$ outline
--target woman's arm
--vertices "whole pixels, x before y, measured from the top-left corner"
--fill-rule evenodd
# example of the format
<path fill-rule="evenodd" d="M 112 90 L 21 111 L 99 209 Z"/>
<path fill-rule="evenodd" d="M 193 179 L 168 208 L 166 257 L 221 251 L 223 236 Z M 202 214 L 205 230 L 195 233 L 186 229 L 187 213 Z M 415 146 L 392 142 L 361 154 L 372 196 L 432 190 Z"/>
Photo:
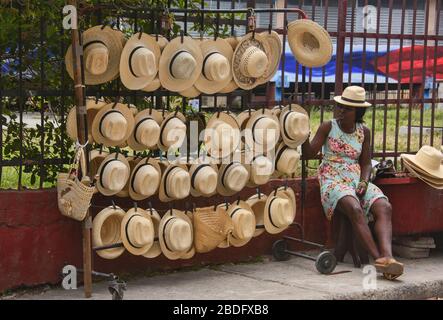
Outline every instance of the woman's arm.
<path fill-rule="evenodd" d="M 312 141 L 309 141 L 309 137 L 302 145 L 303 158 L 305 159 L 309 159 L 314 157 L 317 155 L 321 148 L 324 144 L 328 136 L 332 126 L 331 121 L 326 121 L 328 122 L 323 122 L 319 127 Z"/>
<path fill-rule="evenodd" d="M 369 180 L 372 168 L 371 160 L 370 135 L 370 131 L 367 127 L 363 127 L 364 129 L 364 141 L 362 147 L 362 151 L 359 159 L 360 169 L 361 167 L 360 181 L 362 182 L 359 186 L 357 193 L 358 196 L 362 196 L 366 193 L 367 184 Z"/>

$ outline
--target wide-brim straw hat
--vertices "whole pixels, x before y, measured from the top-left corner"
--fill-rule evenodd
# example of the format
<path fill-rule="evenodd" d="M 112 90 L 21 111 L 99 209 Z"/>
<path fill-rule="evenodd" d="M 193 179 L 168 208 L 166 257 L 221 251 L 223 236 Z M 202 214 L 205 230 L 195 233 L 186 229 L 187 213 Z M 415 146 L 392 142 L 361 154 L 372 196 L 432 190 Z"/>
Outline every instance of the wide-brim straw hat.
<path fill-rule="evenodd" d="M 158 146 L 162 151 L 167 151 L 171 147 L 179 148 L 183 142 L 186 137 L 186 133 L 187 129 L 185 116 L 180 112 L 176 111 L 168 114 L 163 120 L 160 127 L 160 133 L 159 137 Z M 177 130 L 172 138 L 175 140 L 168 140 L 168 137 L 171 138 L 170 135 L 173 130 Z"/>
<path fill-rule="evenodd" d="M 142 88 L 142 91 L 151 92 L 158 90 L 161 86 L 161 81 L 160 83 L 158 72 L 156 76 L 146 87 Z M 158 35 L 151 35 L 157 42 L 160 48 L 161 53 L 169 42 L 164 36 L 160 35 L 156 34 Z"/>
<path fill-rule="evenodd" d="M 403 154 L 401 156 L 405 163 L 406 163 L 416 171 L 417 171 L 437 182 L 439 181 L 443 183 L 443 163 L 442 165 L 443 156 L 442 152 L 429 145 L 423 145 L 420 149 L 415 155 Z"/>
<path fill-rule="evenodd" d="M 131 134 L 134 128 L 134 118 L 133 111 L 126 104 L 118 103 L 111 103 L 102 107 L 96 115 L 92 124 L 92 135 L 95 142 L 107 146 L 121 146 L 126 145 L 126 141 Z"/>
<path fill-rule="evenodd" d="M 161 219 L 160 215 L 158 213 L 155 209 L 151 208 L 146 209 L 146 211 L 150 216 L 154 226 L 154 242 L 150 249 L 145 253 L 144 252 L 143 257 L 150 258 L 154 258 L 158 256 L 162 253 L 160 246 L 159 237 L 159 227 Z"/>
<path fill-rule="evenodd" d="M 120 58 L 123 48 L 125 40 L 123 33 L 108 26 L 103 28 L 99 25 L 86 30 L 82 35 L 84 70 L 85 85 L 95 85 L 104 83 L 116 79 L 119 74 L 119 68 Z M 71 78 L 74 79 L 73 61 L 72 52 L 72 44 L 68 49 L 65 56 L 65 61 L 66 69 Z M 103 70 L 104 66 L 107 68 Z"/>
<path fill-rule="evenodd" d="M 256 221 L 254 213 L 252 209 L 248 203 L 242 200 L 238 200 L 231 204 L 227 210 L 226 213 L 231 220 L 232 221 L 233 229 L 228 235 L 226 240 L 225 240 L 218 246 L 221 248 L 225 248 L 229 246 L 239 247 L 243 246 L 249 242 L 253 238 L 256 228 Z"/>
<path fill-rule="evenodd" d="M 160 247 L 162 252 L 168 259 L 173 260 L 193 255 L 195 251 L 193 244 L 194 236 L 192 220 L 182 211 L 174 209 L 170 209 L 165 213 L 160 222 L 158 235 L 159 237 Z"/>
<path fill-rule="evenodd" d="M 220 195 L 227 196 L 231 196 L 241 191 L 246 185 L 249 180 L 249 175 L 248 171 L 243 164 L 238 161 L 232 161 L 227 164 L 221 164 L 219 168 L 218 180 L 217 187 L 217 191 Z"/>
<path fill-rule="evenodd" d="M 162 86 L 169 91 L 179 92 L 187 89 L 194 85 L 201 73 L 202 68 L 203 58 L 200 47 L 198 42 L 187 36 L 182 37 L 178 37 L 170 41 L 163 50 L 160 60 L 159 73 L 159 78 Z"/>
<path fill-rule="evenodd" d="M 242 152 L 241 158 L 244 166 L 247 170 L 249 175 L 249 179 L 246 187 L 256 187 L 262 185 L 266 183 L 270 180 L 272 175 L 274 171 L 274 164 L 272 160 L 266 154 L 260 153 L 255 154 L 252 152 Z"/>
<path fill-rule="evenodd" d="M 94 179 L 98 178 L 98 169 L 103 160 L 109 155 L 109 152 L 104 151 L 102 150 L 98 150 L 94 149 L 89 152 L 89 165 L 91 174 L 91 178 Z M 82 172 L 86 172 L 86 168 L 82 168 Z"/>
<path fill-rule="evenodd" d="M 306 110 L 302 107 L 296 104 L 292 104 L 286 107 L 281 111 L 279 120 L 280 120 L 281 135 L 285 144 L 292 148 L 296 148 L 304 142 L 309 137 L 310 129 L 309 116 Z"/>
<path fill-rule="evenodd" d="M 202 71 L 194 86 L 200 91 L 207 94 L 213 94 L 218 92 L 227 86 L 232 79 L 231 64 L 233 53 L 232 48 L 227 41 L 221 38 L 217 38 L 216 40 L 212 39 L 205 40 L 200 43 L 200 47 L 202 52 L 203 58 Z"/>
<path fill-rule="evenodd" d="M 424 171 L 423 172 L 420 168 L 416 167 L 411 163 L 404 159 L 403 158 L 404 162 L 403 163 L 405 168 L 414 176 L 418 178 L 430 186 L 436 189 L 443 189 L 443 179 L 437 179 L 430 176 Z"/>
<path fill-rule="evenodd" d="M 157 161 L 151 158 L 145 158 L 140 160 L 137 164 L 131 171 L 131 175 L 128 181 L 128 187 L 129 195 L 133 200 L 138 201 L 143 200 L 158 193 L 162 175 L 161 173 L 161 169 Z"/>
<path fill-rule="evenodd" d="M 96 186 L 99 192 L 105 196 L 109 196 L 114 195 L 120 192 L 126 185 L 130 175 L 130 166 L 125 156 L 119 153 L 112 153 L 105 158 L 101 163 L 97 173 L 98 175 Z M 114 184 L 114 187 L 111 189 L 105 185 Z"/>
<path fill-rule="evenodd" d="M 268 57 L 269 61 L 269 66 L 264 75 L 259 79 L 259 84 L 263 84 L 271 80 L 277 71 L 279 66 L 281 56 L 283 51 L 282 46 L 282 42 L 277 32 L 271 30 L 270 32 L 268 31 L 261 32 L 260 34 L 263 35 L 269 44 L 270 49 L 271 53 Z"/>
<path fill-rule="evenodd" d="M 121 223 L 125 215 L 125 211 L 118 207 L 110 206 L 99 212 L 94 218 L 92 224 L 92 243 L 94 247 L 100 247 L 120 243 L 122 242 L 120 229 L 121 227 Z M 105 259 L 114 259 L 120 256 L 125 251 L 125 247 L 116 247 L 118 248 L 113 248 L 101 250 L 97 250 L 96 253 L 101 257 Z"/>
<path fill-rule="evenodd" d="M 249 90 L 260 84 L 260 81 L 263 81 L 270 66 L 269 60 L 273 60 L 271 57 L 272 53 L 269 44 L 264 36 L 257 33 L 248 33 L 241 39 L 234 52 L 232 63 L 232 71 L 234 80 L 239 87 L 246 90 Z"/>
<path fill-rule="evenodd" d="M 294 20 L 288 24 L 288 43 L 293 54 L 297 61 L 302 65 L 308 67 L 321 67 L 327 64 L 331 59 L 333 51 L 332 42 L 329 33 L 324 28 L 314 21 L 307 19 Z"/>
<path fill-rule="evenodd" d="M 155 233 L 154 228 L 150 213 L 149 215 L 146 210 L 136 207 L 138 208 L 131 208 L 125 215 L 121 223 L 121 236 L 123 244 L 127 251 L 134 255 L 142 255 L 148 252 L 148 250 L 153 246 Z"/>
<path fill-rule="evenodd" d="M 160 55 L 161 54 L 160 47 L 153 36 L 142 33 L 138 33 L 129 38 L 123 49 L 120 60 L 120 79 L 125 87 L 130 90 L 139 90 L 147 87 L 152 80 L 156 77 L 158 70 Z"/>
<path fill-rule="evenodd" d="M 94 118 L 98 112 L 103 106 L 107 104 L 104 100 L 89 99 L 89 97 L 86 101 L 87 122 L 88 126 L 88 140 L 89 144 L 94 143 L 92 132 L 92 124 Z M 77 133 L 77 125 L 76 110 L 76 106 L 73 106 L 70 110 L 67 117 L 66 122 L 66 127 L 67 135 L 70 137 L 72 141 L 77 141 L 78 138 Z"/>
<path fill-rule="evenodd" d="M 162 170 L 162 176 L 160 185 L 159 190 L 159 197 L 160 201 L 165 202 L 183 199 L 189 196 L 191 187 L 191 180 L 188 169 L 186 165 L 177 161 L 172 163 L 168 163 L 164 161 L 159 162 L 160 167 Z"/>
<path fill-rule="evenodd" d="M 265 109 L 265 108 L 253 112 L 247 121 L 246 128 L 245 137 L 245 141 L 248 146 L 257 152 L 267 152 L 274 149 L 277 145 L 280 138 L 280 125 L 279 120 L 270 109 Z"/>
<path fill-rule="evenodd" d="M 128 161 L 130 168 L 131 175 L 134 169 L 137 165 L 141 159 L 142 158 L 136 157 L 134 157 L 130 156 L 132 157 L 127 157 L 126 160 Z M 116 196 L 124 198 L 129 197 L 129 187 L 130 179 L 128 179 L 126 184 L 124 188 L 121 191 L 116 194 Z"/>
<path fill-rule="evenodd" d="M 283 231 L 290 226 L 293 222 L 295 218 L 296 214 L 296 206 L 295 195 L 292 189 L 288 187 L 280 187 L 271 193 L 268 197 L 265 205 L 264 216 L 264 225 L 267 232 L 273 234 L 279 233 Z"/>
<path fill-rule="evenodd" d="M 223 93 L 229 93 L 235 91 L 238 87 L 238 86 L 234 80 L 233 77 L 226 87 L 223 88 L 218 92 Z M 225 40 L 231 45 L 233 52 L 234 52 L 239 42 L 240 38 L 232 36 L 233 37 L 226 38 Z"/>
<path fill-rule="evenodd" d="M 354 107 L 368 107 L 372 105 L 369 102 L 365 101 L 366 97 L 366 92 L 364 88 L 359 86 L 349 86 L 344 89 L 344 90 L 341 96 L 335 96 L 334 99 L 337 103 L 339 103 L 343 105 Z"/>
<path fill-rule="evenodd" d="M 157 144 L 159 140 L 160 134 L 160 126 L 163 119 L 162 114 L 160 111 L 150 108 L 139 112 L 136 114 L 134 122 L 135 123 L 134 128 L 132 132 L 127 141 L 129 147 L 134 150 L 139 151 L 145 150 L 147 149 L 154 150 L 158 148 Z"/>
<path fill-rule="evenodd" d="M 201 95 L 202 92 L 198 90 L 195 86 L 194 84 L 193 86 L 185 90 L 179 92 L 180 95 L 185 97 L 188 98 L 195 98 Z"/>
<path fill-rule="evenodd" d="M 275 159 L 275 168 L 278 172 L 287 176 L 290 176 L 296 173 L 300 159 L 300 155 L 297 150 L 289 147 L 283 143 L 280 143 L 276 150 Z"/>
<path fill-rule="evenodd" d="M 218 168 L 216 164 L 209 161 L 205 161 L 198 159 L 200 160 L 196 163 L 191 164 L 189 172 L 191 179 L 191 190 L 190 192 L 193 197 L 209 197 L 217 193 L 217 189 L 218 173 Z"/>
<path fill-rule="evenodd" d="M 266 194 L 260 193 L 256 193 L 247 199 L 246 202 L 251 208 L 252 209 L 255 216 L 256 224 L 256 229 L 254 233 L 254 237 L 256 237 L 260 235 L 265 232 L 264 221 L 265 209 L 267 198 Z"/>

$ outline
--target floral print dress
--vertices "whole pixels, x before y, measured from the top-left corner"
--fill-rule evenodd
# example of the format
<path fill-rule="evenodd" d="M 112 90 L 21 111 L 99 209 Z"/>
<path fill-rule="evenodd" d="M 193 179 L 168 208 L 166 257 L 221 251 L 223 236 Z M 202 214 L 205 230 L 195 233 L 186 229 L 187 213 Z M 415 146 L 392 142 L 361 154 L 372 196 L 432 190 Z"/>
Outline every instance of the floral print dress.
<path fill-rule="evenodd" d="M 334 211 L 339 200 L 345 196 L 353 196 L 359 201 L 368 220 L 373 220 L 369 210 L 376 199 L 383 198 L 388 199 L 378 187 L 370 182 L 364 196 L 360 199 L 356 196 L 356 191 L 360 178 L 360 170 L 359 159 L 362 149 L 364 138 L 364 131 L 362 123 L 357 123 L 355 132 L 349 134 L 342 131 L 337 123 L 336 119 L 333 119 L 331 129 L 322 150 L 323 154 L 323 158 L 318 172 L 321 196 L 321 201 L 326 215 L 328 219 L 332 218 Z"/>

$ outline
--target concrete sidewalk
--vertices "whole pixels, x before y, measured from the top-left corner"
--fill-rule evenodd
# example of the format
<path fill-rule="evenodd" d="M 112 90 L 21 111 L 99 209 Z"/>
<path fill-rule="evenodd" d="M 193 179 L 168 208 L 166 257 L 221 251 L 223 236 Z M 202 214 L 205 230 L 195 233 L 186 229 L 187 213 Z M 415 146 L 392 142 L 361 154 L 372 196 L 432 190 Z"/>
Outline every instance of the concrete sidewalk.
<path fill-rule="evenodd" d="M 190 299 L 205 299 L 228 300 L 249 299 L 257 300 L 264 299 L 422 299 L 436 297 L 443 297 L 443 252 L 433 251 L 430 258 L 415 260 L 398 259 L 405 264 L 405 274 L 396 281 L 386 281 L 380 274 L 376 278 L 377 290 L 365 290 L 363 286 L 364 278 L 363 269 L 355 269 L 351 263 L 339 264 L 332 275 L 321 275 L 316 270 L 313 261 L 293 256 L 289 261 L 281 262 L 272 261 L 271 257 L 264 257 L 263 262 L 244 264 L 228 264 L 217 266 L 209 266 L 196 271 L 182 271 L 148 277 L 137 277 L 127 280 L 127 290 L 124 295 L 124 300 L 137 299 L 159 300 Z M 13 299 L 83 299 L 83 293 L 82 289 L 67 291 L 60 288 L 47 290 L 38 294 L 27 294 L 13 297 Z M 111 297 L 107 288 L 107 282 L 94 283 L 92 299 L 104 299 L 108 301 Z"/>

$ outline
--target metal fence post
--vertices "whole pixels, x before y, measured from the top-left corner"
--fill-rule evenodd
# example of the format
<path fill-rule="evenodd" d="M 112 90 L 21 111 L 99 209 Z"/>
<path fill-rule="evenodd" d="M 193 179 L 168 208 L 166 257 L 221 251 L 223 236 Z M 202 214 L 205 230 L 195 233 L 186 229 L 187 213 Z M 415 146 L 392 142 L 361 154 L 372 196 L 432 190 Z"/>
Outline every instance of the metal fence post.
<path fill-rule="evenodd" d="M 347 6 L 347 1 L 343 0 L 338 2 L 338 17 L 337 28 L 338 36 L 337 34 L 336 55 L 336 62 L 335 85 L 335 90 L 334 94 L 337 95 L 341 94 L 343 89 L 343 71 L 345 46 L 346 36 L 346 28 Z"/>

